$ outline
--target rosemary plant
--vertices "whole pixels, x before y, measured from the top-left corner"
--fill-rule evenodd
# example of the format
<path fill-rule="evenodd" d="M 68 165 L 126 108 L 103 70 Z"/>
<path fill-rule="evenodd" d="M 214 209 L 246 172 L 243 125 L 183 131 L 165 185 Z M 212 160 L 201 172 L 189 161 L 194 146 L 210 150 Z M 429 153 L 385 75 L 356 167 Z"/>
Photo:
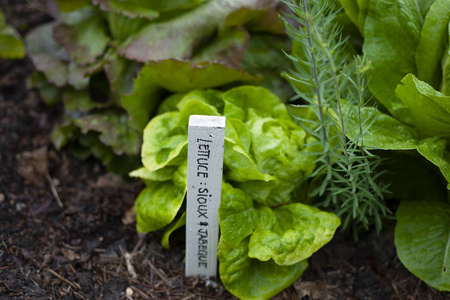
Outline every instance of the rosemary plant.
<path fill-rule="evenodd" d="M 370 134 L 375 115 L 362 116 L 362 111 L 367 95 L 367 81 L 364 75 L 369 66 L 365 58 L 360 56 L 352 57 L 347 49 L 347 40 L 341 36 L 341 28 L 334 21 L 338 12 L 330 2 L 325 0 L 300 0 L 300 3 L 284 0 L 293 13 L 289 18 L 297 22 L 295 26 L 285 21 L 287 31 L 295 46 L 292 54 L 287 55 L 293 61 L 294 68 L 288 76 L 297 95 L 294 100 L 303 104 L 296 105 L 314 111 L 315 118 L 297 118 L 305 129 L 319 142 L 315 146 L 320 146 L 320 151 L 310 154 L 317 155 L 317 167 L 314 173 L 309 195 L 319 198 L 318 205 L 329 208 L 344 220 L 342 229 L 352 228 L 356 238 L 359 231 L 363 228 L 367 230 L 373 223 L 378 232 L 382 227 L 382 218 L 391 213 L 384 203 L 384 196 L 388 191 L 388 186 L 379 180 L 383 172 L 378 171 L 381 162 L 380 158 L 367 150 L 364 145 L 364 136 Z"/>

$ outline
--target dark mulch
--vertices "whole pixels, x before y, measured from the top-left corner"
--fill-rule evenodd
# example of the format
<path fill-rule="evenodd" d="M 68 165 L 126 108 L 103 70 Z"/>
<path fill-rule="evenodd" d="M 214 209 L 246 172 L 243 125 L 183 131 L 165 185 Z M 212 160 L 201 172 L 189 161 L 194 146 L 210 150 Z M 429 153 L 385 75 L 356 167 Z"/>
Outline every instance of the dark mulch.
<path fill-rule="evenodd" d="M 79 161 L 65 151 L 57 152 L 52 145 L 49 136 L 61 110 L 59 106 L 47 107 L 39 98 L 36 92 L 26 88 L 26 79 L 33 69 L 29 60 L 0 61 L 0 299 L 235 299 L 220 285 L 215 288 L 206 286 L 204 281 L 184 277 L 183 233 L 175 234 L 172 250 L 165 250 L 160 245 L 161 232 L 140 236 L 136 232 L 131 209 L 135 198 L 143 185 L 138 182 L 127 182 L 107 172 L 96 160 Z M 450 299 L 449 294 L 435 291 L 409 273 L 398 260 L 393 241 L 393 228 L 388 228 L 381 236 L 368 232 L 357 244 L 351 238 L 341 234 L 311 258 L 310 266 L 300 280 L 274 299 L 434 299 Z M 50 20 L 41 1 L 14 1 L 0 0 L 0 8 L 6 13 L 8 21 L 25 34 L 32 26 Z"/>

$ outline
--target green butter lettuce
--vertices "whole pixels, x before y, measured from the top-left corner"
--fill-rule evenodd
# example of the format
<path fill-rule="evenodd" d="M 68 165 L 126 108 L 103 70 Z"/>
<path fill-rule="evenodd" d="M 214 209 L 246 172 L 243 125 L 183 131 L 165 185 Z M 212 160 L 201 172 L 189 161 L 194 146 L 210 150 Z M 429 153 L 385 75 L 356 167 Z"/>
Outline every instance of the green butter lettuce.
<path fill-rule="evenodd" d="M 335 231 L 340 224 L 340 220 L 336 215 L 318 210 L 319 209 L 298 203 L 283 206 L 273 209 L 265 208 L 259 213 L 264 216 L 256 223 L 256 229 L 251 238 L 249 244 L 249 257 L 256 258 L 262 261 L 267 261 L 272 259 L 279 265 L 291 265 L 307 259 L 315 252 L 331 240 Z M 271 222 L 266 222 L 268 218 Z"/>
<path fill-rule="evenodd" d="M 233 186 L 224 182 L 222 186 L 222 197 L 219 212 L 219 222 L 221 225 L 221 231 L 222 239 L 231 247 L 236 247 L 247 237 L 253 233 L 258 216 L 258 212 L 254 205 L 252 196 L 237 188 L 233 188 Z"/>
<path fill-rule="evenodd" d="M 181 206 L 186 192 L 187 185 L 186 173 L 187 175 L 187 161 L 185 161 L 172 176 L 174 177 L 170 180 L 161 182 L 157 181 L 150 181 L 145 189 L 140 194 L 137 198 L 135 204 L 135 208 L 137 215 L 137 230 L 140 232 L 148 232 L 160 229 L 171 223 L 173 221 Z"/>
<path fill-rule="evenodd" d="M 223 172 L 222 198 L 219 210 L 219 222 L 222 234 L 219 249 L 220 275 L 227 289 L 236 295 L 245 299 L 266 299 L 274 295 L 297 279 L 306 267 L 305 260 L 331 239 L 340 222 L 338 217 L 300 203 L 303 199 L 299 196 L 306 177 L 314 171 L 315 156 L 308 153 L 309 136 L 300 126 L 295 124 L 281 100 L 265 88 L 250 86 L 241 86 L 224 92 L 209 90 L 197 90 L 184 94 L 174 94 L 162 103 L 159 109 L 160 114 L 153 118 L 145 127 L 141 153 L 143 166 L 129 174 L 143 179 L 147 186 L 136 200 L 135 208 L 137 213 L 138 231 L 145 232 L 160 229 L 168 225 L 163 240 L 163 246 L 169 247 L 169 238 L 174 230 L 184 225 L 182 204 L 187 180 L 184 167 L 187 162 L 187 132 L 189 117 L 195 114 L 216 116 L 223 115 L 226 119 Z"/>
<path fill-rule="evenodd" d="M 280 266 L 272 261 L 264 262 L 251 258 L 247 255 L 248 251 L 248 239 L 243 241 L 236 247 L 231 247 L 224 243 L 222 238 L 219 243 L 218 252 L 218 256 L 220 263 L 219 270 L 222 282 L 229 291 L 241 299 L 253 299 L 257 300 L 264 299 L 269 299 L 294 283 L 307 267 L 308 263 L 304 261 L 288 266 Z"/>

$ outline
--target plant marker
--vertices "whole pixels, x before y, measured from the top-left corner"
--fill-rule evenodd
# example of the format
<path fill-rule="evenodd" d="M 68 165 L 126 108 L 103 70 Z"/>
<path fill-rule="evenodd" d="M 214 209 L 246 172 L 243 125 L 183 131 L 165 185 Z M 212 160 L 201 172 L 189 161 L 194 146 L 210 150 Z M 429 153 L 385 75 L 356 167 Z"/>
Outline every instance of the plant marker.
<path fill-rule="evenodd" d="M 215 277 L 217 273 L 217 250 L 219 233 L 218 214 L 221 196 L 225 129 L 226 118 L 219 116 L 210 116 L 192 115 L 189 120 L 188 137 L 188 160 L 186 224 L 186 267 L 185 272 L 186 276 L 196 276 Z"/>

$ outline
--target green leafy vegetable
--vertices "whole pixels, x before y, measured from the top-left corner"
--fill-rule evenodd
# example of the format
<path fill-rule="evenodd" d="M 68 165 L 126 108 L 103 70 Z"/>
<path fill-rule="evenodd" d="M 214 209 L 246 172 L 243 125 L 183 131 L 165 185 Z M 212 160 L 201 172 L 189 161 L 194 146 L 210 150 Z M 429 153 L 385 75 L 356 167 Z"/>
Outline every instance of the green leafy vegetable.
<path fill-rule="evenodd" d="M 370 1 L 370 4 L 364 28 L 364 34 L 365 38 L 364 42 L 363 49 L 372 63 L 372 67 L 369 71 L 369 76 L 371 79 L 369 84 L 370 88 L 375 94 L 377 99 L 398 119 L 403 122 L 412 123 L 408 116 L 404 111 L 404 106 L 401 101 L 395 97 L 395 89 L 397 85 L 404 76 L 409 73 L 417 74 L 417 69 L 415 59 L 415 52 L 420 40 L 420 34 L 423 24 L 424 17 L 432 1 L 418 1 L 414 0 L 398 1 L 381 0 L 379 1 Z"/>
<path fill-rule="evenodd" d="M 11 26 L 7 25 L 4 16 L 0 10 L 0 58 L 7 59 L 22 59 L 25 55 L 25 48 L 22 39 L 17 31 Z"/>
<path fill-rule="evenodd" d="M 417 47 L 416 54 L 416 62 L 418 69 L 418 78 L 437 89 L 438 89 L 441 79 L 441 59 L 445 52 L 445 48 L 448 43 L 448 25 L 450 21 L 450 7 L 447 0 L 435 0 L 426 15 L 423 27 L 421 33 L 420 41 Z"/>
<path fill-rule="evenodd" d="M 248 251 L 248 239 L 243 241 L 236 247 L 228 247 L 221 238 L 219 243 L 218 256 L 220 262 L 219 271 L 221 275 L 221 280 L 227 289 L 236 296 L 242 299 L 268 299 L 280 292 L 295 282 L 308 266 L 306 261 L 288 266 L 278 266 L 274 261 L 263 262 L 251 258 L 247 255 Z"/>
<path fill-rule="evenodd" d="M 155 181 L 151 181 L 147 186 L 140 194 L 136 200 L 135 207 L 137 214 L 137 229 L 141 232 L 148 232 L 163 228 L 164 227 L 173 221 L 183 201 L 186 190 L 186 182 L 187 164 L 183 163 L 176 172 L 173 173 L 173 180 L 161 182 Z"/>
<path fill-rule="evenodd" d="M 366 147 L 388 150 L 415 150 L 438 168 L 445 179 L 437 178 L 435 173 L 417 171 L 423 169 L 413 162 L 416 158 L 415 153 L 408 153 L 409 159 L 410 174 L 416 174 L 417 178 L 402 173 L 401 168 L 389 169 L 398 177 L 392 180 L 394 196 L 402 200 L 397 212 L 396 243 L 400 259 L 410 271 L 432 286 L 440 290 L 449 291 L 448 261 L 447 256 L 449 242 L 448 205 L 444 200 L 446 196 L 440 182 L 445 181 L 450 189 L 450 156 L 447 146 L 449 131 L 449 48 L 449 30 L 450 8 L 447 1 L 435 0 L 401 0 L 397 1 L 370 1 L 363 33 L 365 37 L 363 49 L 372 63 L 370 88 L 375 96 L 391 115 L 382 113 L 374 108 L 365 108 L 362 112 L 367 116 L 372 112 L 376 118 L 368 118 L 373 127 L 377 129 L 365 136 Z M 349 18 L 358 25 L 359 6 L 353 1 L 342 1 Z M 396 153 L 388 152 L 382 156 L 398 158 Z M 409 191 L 416 180 L 419 188 Z"/>
<path fill-rule="evenodd" d="M 62 101 L 65 106 L 63 121 L 58 125 L 53 135 L 56 147 L 70 146 L 86 156 L 88 144 L 95 148 L 91 152 L 104 156 L 99 158 L 105 163 L 110 160 L 113 153 L 135 156 L 140 145 L 144 127 L 155 113 L 163 97 L 169 93 L 186 92 L 193 90 L 241 84 L 260 84 L 263 78 L 259 73 L 274 62 L 265 59 L 257 68 L 243 64 L 243 58 L 253 55 L 247 50 L 250 33 L 247 25 L 262 34 L 273 31 L 264 25 L 281 23 L 273 18 L 266 21 L 260 18 L 272 12 L 272 17 L 276 15 L 274 7 L 275 0 L 268 1 L 263 4 L 256 0 L 244 0 L 223 2 L 215 0 L 128 1 L 79 0 L 68 3 L 58 0 L 51 11 L 57 21 L 39 27 L 31 31 L 26 38 L 28 53 L 38 72 L 33 77 L 32 84 L 39 89 L 43 98 L 50 104 Z M 237 24 L 227 23 L 227 17 L 241 10 L 241 15 L 247 21 Z M 81 140 L 91 132 L 95 132 L 86 140 L 81 146 Z M 111 130 L 117 121 L 117 134 Z M 112 148 L 107 152 L 99 143 Z M 279 79 L 274 79 L 278 86 L 283 87 Z M 279 45 L 286 39 L 279 36 Z M 111 118 L 111 112 L 120 117 Z M 243 69 L 248 66 L 252 74 Z M 97 136 L 100 141 L 93 141 Z"/>
<path fill-rule="evenodd" d="M 257 222 L 255 231 L 251 237 L 249 244 L 249 257 L 256 258 L 262 261 L 267 261 L 272 259 L 279 265 L 291 265 L 302 261 L 308 258 L 315 252 L 331 240 L 337 227 L 340 225 L 340 220 L 334 215 L 300 203 L 295 203 L 270 210 L 270 208 L 260 212 L 262 216 Z M 266 222 L 269 218 L 270 222 Z"/>
<path fill-rule="evenodd" d="M 187 128 L 189 116 L 194 114 L 211 115 L 222 115 L 227 117 L 225 136 L 223 195 L 219 210 L 219 222 L 222 234 L 219 248 L 220 274 L 227 289 L 245 299 L 266 299 L 277 293 L 298 278 L 306 266 L 304 261 L 331 239 L 341 220 L 334 215 L 300 203 L 303 198 L 298 197 L 304 178 L 313 171 L 315 156 L 303 153 L 308 150 L 306 132 L 293 122 L 284 104 L 273 94 L 264 88 L 242 86 L 223 92 L 208 90 L 198 90 L 170 97 L 161 105 L 160 114 L 151 120 L 144 130 L 144 141 L 141 154 L 144 167 L 136 170 L 130 175 L 142 178 L 148 185 L 138 198 L 135 206 L 138 218 L 138 230 L 145 232 L 158 229 L 172 223 L 166 230 L 164 245 L 168 246 L 168 237 L 176 227 L 182 226 L 183 219 L 175 220 L 177 214 L 182 213 L 181 204 L 184 197 L 184 190 L 175 186 L 185 187 L 187 179 L 182 176 L 172 177 L 173 170 L 187 164 Z M 257 287 L 272 283 L 259 290 L 244 288 L 250 281 Z M 178 174 L 186 171 L 179 168 Z"/>
<path fill-rule="evenodd" d="M 403 201 L 400 206 L 396 214 L 398 221 L 395 234 L 395 241 L 397 248 L 398 255 L 403 264 L 414 274 L 430 285 L 441 291 L 450 291 L 450 256 L 448 255 L 450 251 L 450 204 L 433 200 L 429 201 L 423 201 Z"/>
<path fill-rule="evenodd" d="M 94 63 L 96 59 L 103 54 L 110 40 L 107 34 L 107 28 L 105 23 L 100 19 L 95 17 L 95 16 L 81 23 L 77 24 L 77 26 L 72 26 L 61 24 L 54 27 L 54 37 L 58 43 L 64 47 L 69 55 L 70 58 L 80 65 L 85 65 Z"/>
<path fill-rule="evenodd" d="M 344 9 L 346 13 L 353 23 L 356 24 L 360 32 L 364 34 L 364 27 L 368 11 L 369 6 L 371 1 L 369 0 L 340 0 L 340 2 Z"/>
<path fill-rule="evenodd" d="M 412 121 L 417 124 L 416 128 L 426 136 L 436 136 L 447 137 L 450 133 L 450 96 L 446 96 L 432 88 L 432 87 L 425 82 L 418 80 L 414 75 L 410 74 L 401 80 L 403 84 L 398 86 L 396 90 L 396 95 L 404 104 L 409 110 Z"/>
<path fill-rule="evenodd" d="M 227 0 L 222 2 L 218 1 L 209 1 L 204 4 L 184 13 L 177 18 L 155 23 L 150 23 L 128 39 L 120 46 L 118 50 L 120 54 L 129 59 L 145 62 L 150 61 L 155 61 L 174 58 L 177 59 L 186 59 L 191 57 L 194 52 L 194 47 L 202 41 L 200 40 L 213 36 L 214 31 L 224 25 L 228 15 L 241 8 L 259 8 L 259 1 L 255 0 Z"/>

